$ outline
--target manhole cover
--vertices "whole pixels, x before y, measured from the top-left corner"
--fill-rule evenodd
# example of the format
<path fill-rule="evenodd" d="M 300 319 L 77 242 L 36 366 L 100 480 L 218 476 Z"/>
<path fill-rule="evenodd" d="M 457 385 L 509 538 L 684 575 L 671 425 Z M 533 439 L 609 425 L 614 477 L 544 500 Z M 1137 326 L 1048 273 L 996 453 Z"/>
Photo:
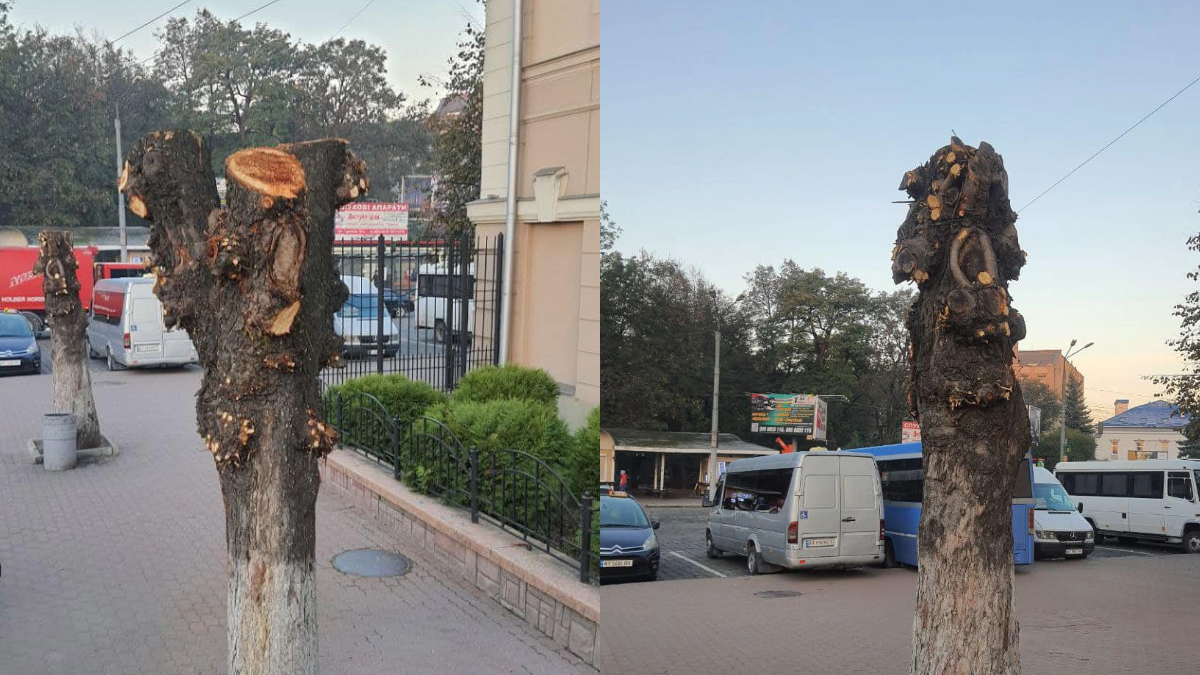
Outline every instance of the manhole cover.
<path fill-rule="evenodd" d="M 755 597 L 772 599 L 773 598 L 778 598 L 797 597 L 801 595 L 801 592 L 791 591 L 772 590 L 770 591 L 763 591 L 754 593 Z"/>
<path fill-rule="evenodd" d="M 411 570 L 411 562 L 407 557 L 393 552 L 375 549 L 358 549 L 344 552 L 334 557 L 333 562 L 335 568 L 344 573 L 359 576 L 374 577 L 400 576 Z"/>

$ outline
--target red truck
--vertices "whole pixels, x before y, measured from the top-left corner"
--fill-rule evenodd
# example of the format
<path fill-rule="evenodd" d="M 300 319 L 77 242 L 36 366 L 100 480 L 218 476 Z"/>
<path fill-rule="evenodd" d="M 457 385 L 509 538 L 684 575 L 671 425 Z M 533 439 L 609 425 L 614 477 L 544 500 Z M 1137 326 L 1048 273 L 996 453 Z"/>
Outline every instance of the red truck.
<path fill-rule="evenodd" d="M 27 317 L 37 332 L 41 332 L 44 327 L 45 306 L 43 291 L 43 281 L 40 275 L 35 275 L 33 271 L 39 251 L 36 247 L 1 247 L 0 252 L 0 310 L 9 309 L 19 311 Z M 80 299 L 85 308 L 89 307 L 93 288 L 97 251 L 96 247 L 76 247 L 74 251 L 78 264 L 77 274 L 80 284 Z"/>

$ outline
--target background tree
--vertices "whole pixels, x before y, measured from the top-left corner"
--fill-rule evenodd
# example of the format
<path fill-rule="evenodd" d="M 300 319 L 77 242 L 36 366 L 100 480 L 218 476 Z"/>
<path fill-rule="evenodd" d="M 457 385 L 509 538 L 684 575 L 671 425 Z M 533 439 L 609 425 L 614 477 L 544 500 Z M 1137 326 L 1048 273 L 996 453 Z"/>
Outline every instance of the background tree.
<path fill-rule="evenodd" d="M 1013 308 L 1007 286 L 1024 264 L 1007 193 L 1008 180 L 1001 157 L 985 142 L 975 149 L 952 137 L 951 144 L 936 151 L 927 163 L 905 174 L 901 186 L 913 200 L 898 231 L 892 267 L 895 282 L 914 281 L 920 293 L 907 324 L 913 349 L 910 400 L 922 427 L 924 494 L 918 537 L 918 583 L 913 635 L 913 675 L 968 673 L 975 675 L 1020 673 L 1018 626 L 1013 600 L 1012 537 L 980 537 L 979 533 L 1007 533 L 1011 526 L 1011 502 L 1017 466 L 1031 445 L 1027 411 L 1013 369 L 1013 347 L 1026 334 L 1023 320 Z"/>
<path fill-rule="evenodd" d="M 1084 400 L 1082 383 L 1076 379 L 1068 377 L 1065 401 L 1065 423 L 1068 429 L 1074 429 L 1089 433 L 1094 432 L 1094 422 Z"/>
<path fill-rule="evenodd" d="M 1200 290 L 1193 290 L 1186 295 L 1181 303 L 1176 305 L 1173 313 L 1181 322 L 1179 338 L 1167 341 L 1183 362 L 1182 373 L 1178 375 L 1165 375 L 1154 377 L 1153 382 L 1162 388 L 1162 395 L 1179 407 L 1178 414 L 1187 418 L 1187 425 L 1182 430 L 1187 440 L 1179 449 L 1182 458 L 1185 446 L 1189 456 L 1200 457 Z M 1187 249 L 1200 252 L 1200 233 L 1187 239 Z M 1193 282 L 1200 280 L 1200 267 L 1187 273 L 1188 279 Z"/>
<path fill-rule="evenodd" d="M 332 316 L 348 296 L 332 261 L 333 212 L 368 188 L 364 166 L 339 139 L 239 151 L 227 159 L 228 208 L 220 210 L 209 149 L 200 135 L 186 130 L 146 135 L 132 150 L 119 182 L 132 210 L 154 223 L 150 241 L 165 326 L 185 328 L 199 351 L 205 374 L 197 398 L 197 427 L 216 463 L 225 505 L 227 543 L 229 672 L 260 675 L 311 674 L 318 671 L 314 567 L 315 505 L 319 483 L 317 460 L 331 449 L 337 434 L 321 420 L 317 378 L 320 368 L 335 359 L 341 344 L 332 327 Z"/>
<path fill-rule="evenodd" d="M 446 98 L 461 101 L 461 109 L 455 114 L 432 118 L 431 123 L 435 135 L 431 160 L 435 175 L 434 198 L 439 207 L 433 222 L 439 232 L 451 235 L 473 229 L 465 209 L 468 203 L 480 198 L 483 104 L 483 81 L 485 34 L 483 28 L 468 23 L 464 38 L 458 45 L 459 51 L 449 61 L 449 74 L 444 83 Z M 425 86 L 433 86 L 432 78 L 424 77 L 420 79 Z"/>
<path fill-rule="evenodd" d="M 79 296 L 80 286 L 76 272 L 78 263 L 73 252 L 71 233 L 63 231 L 44 231 L 39 234 L 40 249 L 34 272 L 42 276 L 47 320 L 51 330 L 54 396 L 54 411 L 74 414 L 77 433 L 77 449 L 100 448 L 104 443 L 100 430 L 90 379 L 89 361 L 85 352 L 87 318 L 83 310 Z"/>
<path fill-rule="evenodd" d="M 1095 453 L 1097 445 L 1095 436 L 1088 432 L 1068 428 L 1066 436 L 1068 462 L 1096 460 Z M 1054 469 L 1059 461 L 1060 444 L 1060 435 L 1058 429 L 1044 431 L 1039 438 L 1034 452 L 1037 458 L 1042 459 L 1046 468 L 1050 470 Z"/>
<path fill-rule="evenodd" d="M 1057 428 L 1060 412 L 1060 399 L 1046 384 L 1035 380 L 1026 380 L 1021 383 L 1023 397 L 1026 404 L 1038 407 L 1041 411 L 1041 422 L 1043 429 Z"/>

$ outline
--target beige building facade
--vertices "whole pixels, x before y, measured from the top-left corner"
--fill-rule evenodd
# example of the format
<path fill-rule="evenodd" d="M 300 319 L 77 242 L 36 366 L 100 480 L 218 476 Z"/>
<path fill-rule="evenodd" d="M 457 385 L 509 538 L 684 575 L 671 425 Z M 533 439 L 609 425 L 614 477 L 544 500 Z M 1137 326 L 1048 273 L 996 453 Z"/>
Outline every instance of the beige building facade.
<path fill-rule="evenodd" d="M 488 0 L 486 34 L 480 199 L 467 208 L 478 235 L 488 237 L 505 232 L 509 206 L 510 154 L 514 37 L 520 42 L 520 54 L 515 174 L 516 200 L 512 238 L 504 244 L 512 250 L 508 293 L 507 362 L 546 369 L 560 385 L 560 412 L 569 423 L 579 426 L 600 402 L 599 308 L 600 304 L 600 98 L 599 0 L 523 0 L 520 22 L 514 12 L 515 0 Z"/>
<path fill-rule="evenodd" d="M 1183 430 L 1189 420 L 1179 414 L 1177 407 L 1165 401 L 1154 401 L 1130 409 L 1128 400 L 1120 399 L 1114 403 L 1114 416 L 1100 423 L 1095 455 L 1098 460 L 1178 459 L 1179 446 L 1186 441 Z"/>
<path fill-rule="evenodd" d="M 1068 377 L 1078 382 L 1082 388 L 1084 381 L 1084 377 L 1070 362 L 1063 358 L 1062 352 L 1058 350 L 1020 350 L 1016 355 L 1015 362 L 1015 368 L 1018 379 L 1023 383 L 1036 382 L 1046 385 L 1057 398 L 1063 395 L 1064 368 Z"/>

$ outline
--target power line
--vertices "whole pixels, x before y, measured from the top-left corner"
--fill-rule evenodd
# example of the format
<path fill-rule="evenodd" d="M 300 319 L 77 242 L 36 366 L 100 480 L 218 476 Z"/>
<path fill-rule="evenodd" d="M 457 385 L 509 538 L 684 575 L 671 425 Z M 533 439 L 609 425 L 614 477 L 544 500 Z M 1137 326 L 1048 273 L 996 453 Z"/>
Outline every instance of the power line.
<path fill-rule="evenodd" d="M 375 1 L 373 0 L 368 0 L 361 9 L 357 12 L 328 39 L 332 40 L 336 38 L 355 20 Z"/>
<path fill-rule="evenodd" d="M 281 0 L 271 0 L 271 1 L 252 10 L 234 19 L 234 21 L 240 21 L 245 18 L 254 14 L 280 1 Z"/>
<path fill-rule="evenodd" d="M 1137 122 L 1085 160 L 1017 211 L 1019 213 L 1027 208 L 1067 179 L 1073 174 L 1122 138 L 1135 129 L 1169 103 L 1200 81 L 1200 76 L 1192 81 L 1161 104 L 1147 114 Z"/>
<path fill-rule="evenodd" d="M 146 22 L 127 32 L 109 43 L 110 45 L 114 45 L 129 36 L 152 24 L 167 15 L 179 8 L 191 2 L 191 0 L 186 0 Z"/>

